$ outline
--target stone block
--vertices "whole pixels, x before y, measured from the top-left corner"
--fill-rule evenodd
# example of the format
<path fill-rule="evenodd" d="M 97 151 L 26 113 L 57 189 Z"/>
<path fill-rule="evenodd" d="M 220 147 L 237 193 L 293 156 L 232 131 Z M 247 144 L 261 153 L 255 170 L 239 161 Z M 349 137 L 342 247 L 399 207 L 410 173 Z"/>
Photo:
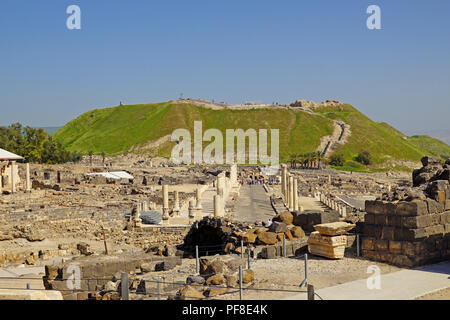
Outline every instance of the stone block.
<path fill-rule="evenodd" d="M 311 254 L 324 257 L 331 259 L 341 259 L 344 257 L 345 251 L 345 245 L 341 246 L 332 246 L 321 244 L 310 243 L 308 246 L 308 250 Z"/>
<path fill-rule="evenodd" d="M 427 199 L 426 201 L 428 208 L 429 215 L 430 214 L 436 214 L 444 212 L 445 205 L 436 201 L 431 199 Z"/>
<path fill-rule="evenodd" d="M 392 215 L 388 215 L 387 218 L 387 225 L 395 227 L 401 227 L 402 225 L 402 216 Z"/>
<path fill-rule="evenodd" d="M 396 229 L 395 232 L 395 240 L 404 241 L 413 241 L 425 238 L 427 236 L 425 232 L 425 228 L 420 228 L 416 229 Z"/>
<path fill-rule="evenodd" d="M 155 271 L 167 271 L 171 270 L 176 267 L 177 264 L 175 260 L 165 260 L 167 261 L 160 262 L 155 265 Z"/>
<path fill-rule="evenodd" d="M 394 235 L 395 227 L 385 226 L 382 228 L 382 232 L 381 239 L 386 240 L 394 240 L 395 238 L 395 233 Z"/>
<path fill-rule="evenodd" d="M 393 258 L 391 263 L 397 266 L 404 267 L 412 267 L 414 266 L 414 262 L 408 256 L 404 255 L 395 255 Z"/>
<path fill-rule="evenodd" d="M 377 251 L 367 250 L 362 250 L 362 256 L 371 260 L 378 261 L 380 260 L 380 255 Z"/>
<path fill-rule="evenodd" d="M 363 238 L 362 241 L 362 249 L 365 250 L 373 250 L 375 249 L 374 244 L 374 239 L 370 238 Z"/>
<path fill-rule="evenodd" d="M 295 242 L 291 245 L 293 245 L 293 253 L 296 257 L 297 256 L 304 254 L 307 249 L 307 241 L 305 237 L 304 241 L 300 242 Z"/>
<path fill-rule="evenodd" d="M 320 211 L 307 210 L 297 215 L 295 215 L 293 224 L 302 227 L 303 230 L 307 232 L 314 232 L 314 225 L 329 223 L 334 222 L 338 222 L 340 218 L 339 213 L 335 211 L 326 212 Z"/>
<path fill-rule="evenodd" d="M 346 248 L 350 248 L 354 246 L 355 244 L 356 246 L 356 235 L 352 234 L 348 234 L 350 235 L 346 235 L 347 241 Z"/>
<path fill-rule="evenodd" d="M 387 221 L 387 215 L 381 214 L 375 216 L 375 225 L 383 226 L 388 224 Z"/>
<path fill-rule="evenodd" d="M 450 210 L 450 199 L 446 198 L 448 199 L 445 201 L 444 209 L 446 210 Z"/>
<path fill-rule="evenodd" d="M 276 250 L 275 246 L 270 246 L 262 248 L 261 253 L 261 257 L 264 259 L 273 259 L 277 258 L 276 251 Z"/>
<path fill-rule="evenodd" d="M 372 225 L 364 225 L 363 230 L 363 232 L 366 236 L 374 238 L 381 238 L 382 232 L 382 226 Z"/>
<path fill-rule="evenodd" d="M 375 250 L 380 252 L 381 251 L 388 251 L 389 247 L 389 244 L 388 240 L 381 240 L 377 239 L 375 240 L 374 241 L 374 246 Z"/>
<path fill-rule="evenodd" d="M 385 215 L 386 213 L 386 207 L 385 202 L 377 200 L 371 201 L 373 200 L 369 200 L 365 202 L 365 211 L 370 214 L 378 215 L 380 214 Z"/>
<path fill-rule="evenodd" d="M 440 219 L 439 223 L 443 225 L 448 224 L 446 223 L 450 223 L 450 212 L 445 212 L 440 215 Z"/>
<path fill-rule="evenodd" d="M 272 223 L 269 229 L 270 232 L 279 233 L 284 233 L 287 229 L 287 225 L 285 223 L 281 222 L 276 222 L 276 221 Z"/>
<path fill-rule="evenodd" d="M 440 203 L 444 204 L 445 206 L 446 196 L 445 191 L 437 191 L 437 198 L 436 200 Z"/>
<path fill-rule="evenodd" d="M 445 229 L 443 225 L 433 225 L 435 226 L 430 226 L 425 228 L 425 235 L 428 236 L 438 235 L 442 235 L 445 233 Z"/>
<path fill-rule="evenodd" d="M 345 249 L 347 241 L 346 236 L 328 236 L 322 235 L 318 232 L 313 232 L 310 236 L 308 240 L 308 251 L 312 254 L 332 259 L 340 259 L 344 257 Z"/>
<path fill-rule="evenodd" d="M 354 228 L 355 226 L 356 225 L 344 222 L 333 222 L 335 223 L 330 223 L 315 225 L 314 227 L 316 231 L 323 235 L 334 236 L 343 235 Z"/>
<path fill-rule="evenodd" d="M 431 225 L 431 215 L 426 215 L 422 216 L 402 217 L 402 227 L 409 228 L 422 228 L 427 227 Z"/>
<path fill-rule="evenodd" d="M 398 241 L 389 241 L 389 252 L 393 254 L 401 254 L 402 252 L 402 242 Z"/>
<path fill-rule="evenodd" d="M 428 214 L 428 209 L 427 204 L 425 201 L 419 200 L 414 200 L 410 202 L 408 202 L 402 201 L 397 203 L 396 206 L 395 213 L 396 215 L 405 216 L 420 216 Z"/>
<path fill-rule="evenodd" d="M 379 252 L 379 261 L 387 263 L 392 263 L 393 260 L 395 256 L 394 254 L 387 252 Z"/>
<path fill-rule="evenodd" d="M 364 221 L 366 224 L 373 225 L 375 224 L 375 219 L 376 215 L 374 214 L 365 214 L 364 219 Z"/>

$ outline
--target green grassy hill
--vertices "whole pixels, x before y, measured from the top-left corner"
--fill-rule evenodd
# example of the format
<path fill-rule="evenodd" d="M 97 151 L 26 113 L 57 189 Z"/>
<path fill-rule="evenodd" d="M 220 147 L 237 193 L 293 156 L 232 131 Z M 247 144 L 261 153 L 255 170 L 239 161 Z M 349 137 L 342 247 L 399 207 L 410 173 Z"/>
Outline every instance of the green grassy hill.
<path fill-rule="evenodd" d="M 408 137 L 408 141 L 416 146 L 420 149 L 424 150 L 429 155 L 440 157 L 444 159 L 450 158 L 450 146 L 443 142 L 435 138 L 427 136 L 411 136 L 413 137 Z"/>
<path fill-rule="evenodd" d="M 306 113 L 280 109 L 224 110 L 216 110 L 185 104 L 156 103 L 158 104 L 148 104 L 116 107 L 89 111 L 67 124 L 53 135 L 54 137 L 70 150 L 86 153 L 92 151 L 98 154 L 102 152 L 112 154 L 139 149 L 145 152 L 145 144 L 171 134 L 175 129 L 182 128 L 188 129 L 193 137 L 194 121 L 203 121 L 203 130 L 214 128 L 220 129 L 224 136 L 226 129 L 280 129 L 280 158 L 287 161 L 291 153 L 305 153 L 314 151 L 320 143 L 321 136 L 332 134 L 333 128 L 332 121 L 319 116 Z M 158 155 L 168 157 L 175 143 L 168 142 L 163 144 L 155 151 Z"/>
<path fill-rule="evenodd" d="M 371 120 L 351 105 L 346 104 L 338 107 L 320 107 L 315 111 L 330 119 L 339 119 L 350 125 L 352 134 L 347 144 L 339 148 L 337 152 L 343 153 L 346 160 L 355 161 L 360 151 L 365 150 L 369 151 L 372 156 L 374 164 L 380 164 L 390 159 L 414 161 L 419 161 L 427 152 L 408 140 L 406 136 L 402 136 L 400 132 L 385 123 L 378 123 Z"/>
<path fill-rule="evenodd" d="M 396 160 L 419 161 L 421 157 L 428 154 L 444 156 L 449 155 L 450 147 L 439 140 L 427 137 L 407 137 L 387 124 L 372 121 L 352 106 L 346 104 L 335 107 L 321 107 L 316 109 L 316 114 L 279 108 L 268 109 L 234 110 L 227 109 L 215 110 L 187 104 L 167 103 L 134 105 L 92 110 L 71 121 L 55 133 L 54 137 L 71 151 L 87 152 L 114 154 L 125 152 L 150 152 L 156 155 L 168 157 L 175 143 L 169 141 L 163 143 L 156 148 L 147 146 L 149 143 L 171 134 L 177 128 L 187 128 L 193 134 L 194 121 L 203 121 L 203 130 L 217 128 L 225 135 L 225 129 L 280 129 L 280 158 L 284 163 L 290 159 L 290 155 L 314 152 L 319 145 L 321 137 L 331 134 L 333 130 L 333 119 L 340 119 L 350 125 L 352 134 L 347 144 L 339 148 L 337 152 L 342 153 L 347 161 L 346 166 L 353 164 L 360 150 L 368 150 L 371 154 L 375 165 L 383 164 L 387 160 Z"/>

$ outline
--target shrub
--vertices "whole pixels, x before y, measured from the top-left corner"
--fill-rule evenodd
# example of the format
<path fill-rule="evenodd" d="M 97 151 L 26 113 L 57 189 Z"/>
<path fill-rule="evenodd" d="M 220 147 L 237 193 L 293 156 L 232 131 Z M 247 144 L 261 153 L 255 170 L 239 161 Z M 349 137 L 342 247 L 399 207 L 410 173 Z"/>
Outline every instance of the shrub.
<path fill-rule="evenodd" d="M 367 151 L 361 151 L 358 155 L 358 156 L 356 160 L 361 163 L 365 165 L 370 165 L 372 163 L 371 154 Z"/>
<path fill-rule="evenodd" d="M 335 154 L 331 156 L 330 161 L 330 165 L 337 166 L 343 166 L 344 164 L 344 158 L 343 154 L 338 153 L 340 154 Z"/>

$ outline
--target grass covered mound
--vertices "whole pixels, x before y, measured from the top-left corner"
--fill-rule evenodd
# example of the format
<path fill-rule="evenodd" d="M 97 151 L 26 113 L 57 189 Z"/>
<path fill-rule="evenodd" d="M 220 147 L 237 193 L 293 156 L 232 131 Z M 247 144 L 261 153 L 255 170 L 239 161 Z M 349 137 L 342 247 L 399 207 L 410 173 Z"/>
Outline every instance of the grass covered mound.
<path fill-rule="evenodd" d="M 374 122 L 349 104 L 316 108 L 313 113 L 284 108 L 274 108 L 239 110 L 225 109 L 215 110 L 184 103 L 167 102 L 160 103 L 120 106 L 89 111 L 68 123 L 52 136 L 69 150 L 82 152 L 86 154 L 91 151 L 95 154 L 116 154 L 126 152 L 150 152 L 156 156 L 170 157 L 171 151 L 175 143 L 162 138 L 170 136 L 175 129 L 183 128 L 189 130 L 193 139 L 194 121 L 202 121 L 204 131 L 213 128 L 219 129 L 223 133 L 225 151 L 226 129 L 241 129 L 246 130 L 252 128 L 257 131 L 261 129 L 280 129 L 280 161 L 289 162 L 292 154 L 305 154 L 315 152 L 320 143 L 321 137 L 329 135 L 333 132 L 333 120 L 341 120 L 350 125 L 352 134 L 347 144 L 339 147 L 337 153 L 343 154 L 344 164 L 340 167 L 347 170 L 365 170 L 366 166 L 358 162 L 358 156 L 363 150 L 371 152 L 371 167 L 380 168 L 387 160 L 410 161 L 419 161 L 425 155 L 446 157 L 450 156 L 450 147 L 439 140 L 425 136 L 408 137 L 386 123 Z M 211 142 L 204 142 L 205 147 Z"/>

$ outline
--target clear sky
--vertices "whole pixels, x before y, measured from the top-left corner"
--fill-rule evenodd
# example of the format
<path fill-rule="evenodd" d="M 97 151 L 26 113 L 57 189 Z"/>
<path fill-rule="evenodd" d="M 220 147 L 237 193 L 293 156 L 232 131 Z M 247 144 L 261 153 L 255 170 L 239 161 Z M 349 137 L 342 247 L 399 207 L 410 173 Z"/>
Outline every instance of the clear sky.
<path fill-rule="evenodd" d="M 376 121 L 385 121 L 408 134 L 430 130 L 449 130 L 450 112 L 450 0 L 419 1 L 309 0 L 276 1 L 256 0 L 168 0 L 162 1 L 140 0 L 47 0 L 43 1 L 0 0 L 0 126 L 16 122 L 34 126 L 59 126 L 91 109 L 116 105 L 166 101 L 180 96 L 236 103 L 251 101 L 289 103 L 299 99 L 319 101 L 334 99 L 350 103 Z M 382 30 L 368 30 L 366 26 L 367 8 L 371 4 L 380 5 L 382 15 Z M 81 30 L 68 30 L 66 8 L 73 3 L 81 7 Z"/>

